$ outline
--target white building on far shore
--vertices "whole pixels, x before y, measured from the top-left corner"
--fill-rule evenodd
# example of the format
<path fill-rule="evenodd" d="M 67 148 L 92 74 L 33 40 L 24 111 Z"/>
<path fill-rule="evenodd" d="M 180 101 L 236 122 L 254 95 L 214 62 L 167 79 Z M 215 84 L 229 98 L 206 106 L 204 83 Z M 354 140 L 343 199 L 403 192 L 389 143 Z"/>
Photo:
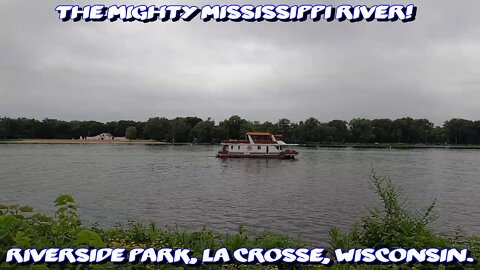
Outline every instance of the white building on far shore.
<path fill-rule="evenodd" d="M 114 137 L 112 134 L 108 133 L 102 133 L 98 135 L 97 136 L 80 138 L 80 139 L 91 140 L 98 140 L 111 141 L 116 140 L 123 141 L 127 139 L 124 137 Z"/>

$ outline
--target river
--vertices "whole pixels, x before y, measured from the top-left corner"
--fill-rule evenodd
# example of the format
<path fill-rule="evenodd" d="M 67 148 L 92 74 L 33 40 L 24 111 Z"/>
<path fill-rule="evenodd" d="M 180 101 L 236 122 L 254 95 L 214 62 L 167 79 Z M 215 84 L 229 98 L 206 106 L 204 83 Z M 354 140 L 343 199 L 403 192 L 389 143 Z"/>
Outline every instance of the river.
<path fill-rule="evenodd" d="M 450 231 L 459 229 L 468 234 L 480 234 L 480 150 L 419 149 L 399 150 L 377 149 L 352 149 L 300 148 L 298 160 L 230 159 L 223 160 L 213 157 L 218 146 L 187 145 L 183 146 L 161 145 L 30 145 L 2 144 L 0 148 L 0 203 L 29 205 L 50 214 L 54 211 L 53 201 L 58 194 L 72 194 L 78 206 L 81 219 L 86 223 L 110 226 L 130 220 L 146 222 L 154 221 L 158 224 L 197 230 L 204 226 L 217 231 L 234 231 L 241 225 L 261 230 L 267 229 L 300 237 L 314 243 L 326 244 L 329 229 L 334 226 L 347 229 L 371 208 L 379 205 L 379 201 L 369 185 L 372 164 L 379 175 L 387 175 L 402 188 L 403 194 L 415 207 L 424 208 L 436 197 L 438 218 L 433 225 L 437 231 Z"/>

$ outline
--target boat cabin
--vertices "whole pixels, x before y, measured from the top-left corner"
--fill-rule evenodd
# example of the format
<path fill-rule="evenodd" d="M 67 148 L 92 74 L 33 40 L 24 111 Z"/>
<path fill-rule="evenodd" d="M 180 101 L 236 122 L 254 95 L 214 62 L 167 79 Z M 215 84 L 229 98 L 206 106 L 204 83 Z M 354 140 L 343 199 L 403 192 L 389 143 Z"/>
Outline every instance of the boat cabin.
<path fill-rule="evenodd" d="M 292 158 L 299 153 L 298 152 L 287 149 L 290 146 L 295 146 L 295 144 L 287 144 L 280 140 L 281 135 L 275 135 L 265 132 L 247 132 L 244 140 L 226 140 L 221 143 L 222 147 L 216 157 L 263 157 Z"/>

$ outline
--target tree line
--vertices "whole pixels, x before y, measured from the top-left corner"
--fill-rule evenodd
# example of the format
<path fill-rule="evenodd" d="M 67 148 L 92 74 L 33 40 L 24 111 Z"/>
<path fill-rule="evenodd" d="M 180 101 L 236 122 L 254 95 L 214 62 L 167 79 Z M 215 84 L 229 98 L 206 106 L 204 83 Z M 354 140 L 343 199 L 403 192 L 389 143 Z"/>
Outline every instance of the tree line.
<path fill-rule="evenodd" d="M 246 120 L 237 115 L 234 115 L 217 124 L 211 119 L 203 119 L 196 117 L 179 117 L 172 119 L 161 117 L 151 118 L 144 122 L 140 121 L 121 120 L 104 123 L 96 121 L 65 121 L 54 119 L 48 119 L 40 120 L 24 118 L 0 118 L 0 139 L 70 139 L 97 135 L 101 133 L 110 133 L 116 137 L 126 137 L 130 139 L 149 139 L 161 141 L 179 142 L 217 143 L 225 139 L 242 139 L 246 131 L 263 131 L 278 134 L 283 134 L 283 140 L 288 142 L 305 143 L 397 143 L 420 144 L 480 144 L 480 121 L 474 121 L 455 118 L 444 122 L 443 126 L 436 126 L 427 119 L 415 119 L 408 117 L 393 120 L 389 119 L 372 119 L 356 118 L 349 121 L 337 120 L 322 122 L 312 117 L 297 123 L 284 118 L 280 119 L 275 123 L 267 121 L 263 122 Z"/>

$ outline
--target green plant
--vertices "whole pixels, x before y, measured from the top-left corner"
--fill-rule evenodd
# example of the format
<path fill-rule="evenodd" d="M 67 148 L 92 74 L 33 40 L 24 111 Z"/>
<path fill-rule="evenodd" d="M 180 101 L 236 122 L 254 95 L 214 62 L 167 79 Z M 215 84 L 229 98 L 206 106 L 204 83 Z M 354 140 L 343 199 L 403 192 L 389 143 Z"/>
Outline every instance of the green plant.
<path fill-rule="evenodd" d="M 401 199 L 401 190 L 387 177 L 378 176 L 372 168 L 372 173 L 371 184 L 374 191 L 379 197 L 382 203 L 382 208 L 370 210 L 369 215 L 364 217 L 357 223 L 353 227 L 349 232 L 342 234 L 338 229 L 334 228 L 330 230 L 331 247 L 336 248 L 345 248 L 368 247 L 375 248 L 386 247 L 393 248 L 397 247 L 410 248 L 447 247 L 451 244 L 446 237 L 439 236 L 428 226 L 436 217 L 434 212 L 435 200 L 424 210 L 409 210 L 406 201 Z"/>
<path fill-rule="evenodd" d="M 300 240 L 269 231 L 257 231 L 240 226 L 236 233 L 216 233 L 205 228 L 195 233 L 175 227 L 160 228 L 153 223 L 146 225 L 131 221 L 124 226 L 119 225 L 112 228 L 86 227 L 80 222 L 74 200 L 71 195 L 60 195 L 55 201 L 56 211 L 53 218 L 36 212 L 32 207 L 15 205 L 0 205 L 0 259 L 5 257 L 6 251 L 13 247 L 42 249 L 53 247 L 67 247 L 74 248 L 87 247 L 92 248 L 109 247 L 113 248 L 120 247 L 129 250 L 136 248 L 189 248 L 195 257 L 201 258 L 203 249 L 217 250 L 224 247 L 231 251 L 240 248 L 297 248 L 310 246 Z M 422 211 L 409 210 L 408 203 L 401 198 L 401 190 L 386 177 L 380 177 L 372 170 L 371 186 L 382 202 L 382 208 L 372 210 L 348 231 L 344 233 L 334 227 L 330 232 L 331 247 L 347 249 L 367 247 L 438 248 L 469 248 L 474 258 L 480 258 L 480 236 L 464 237 L 460 232 L 453 235 L 438 235 L 428 226 L 435 217 L 434 211 L 435 201 Z M 57 269 L 273 269 L 325 269 L 324 266 L 293 264 L 257 265 L 244 265 L 237 263 L 193 266 L 156 264 L 117 264 L 107 263 L 99 265 L 40 264 L 36 265 L 12 265 L 0 262 L 0 269 L 29 269 L 34 270 Z M 448 269 L 479 268 L 475 265 L 388 265 L 389 269 L 415 269 L 420 268 L 435 269 L 439 268 Z M 343 265 L 335 264 L 328 269 L 385 269 L 384 265 L 369 266 L 363 265 Z"/>

